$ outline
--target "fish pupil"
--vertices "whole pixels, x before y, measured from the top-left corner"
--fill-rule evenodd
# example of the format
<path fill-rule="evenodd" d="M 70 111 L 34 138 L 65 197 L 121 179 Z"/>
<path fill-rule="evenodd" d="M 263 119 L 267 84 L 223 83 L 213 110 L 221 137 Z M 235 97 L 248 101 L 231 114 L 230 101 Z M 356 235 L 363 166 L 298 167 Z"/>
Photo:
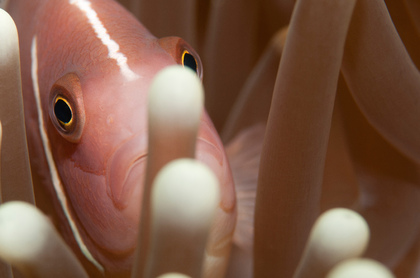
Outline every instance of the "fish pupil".
<path fill-rule="evenodd" d="M 54 108 L 54 112 L 57 118 L 60 123 L 67 124 L 71 121 L 72 117 L 72 112 L 69 106 L 64 100 L 60 99 L 58 99 L 55 104 Z"/>
<path fill-rule="evenodd" d="M 189 53 L 185 53 L 183 59 L 183 65 L 188 67 L 192 69 L 193 71 L 197 72 L 197 63 L 194 57 L 194 56 Z"/>

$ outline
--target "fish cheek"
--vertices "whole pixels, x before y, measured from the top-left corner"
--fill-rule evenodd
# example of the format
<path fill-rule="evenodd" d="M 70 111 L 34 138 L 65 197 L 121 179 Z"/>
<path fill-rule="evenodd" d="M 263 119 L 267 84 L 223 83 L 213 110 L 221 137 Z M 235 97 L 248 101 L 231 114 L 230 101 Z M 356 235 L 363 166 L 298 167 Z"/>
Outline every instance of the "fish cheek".
<path fill-rule="evenodd" d="M 106 184 L 104 176 L 86 172 L 79 168 L 75 167 L 73 162 L 69 160 L 64 160 L 59 171 L 61 176 L 63 177 L 65 190 L 72 210 L 72 217 L 79 229 L 86 244 L 91 244 L 91 253 L 102 252 L 112 254 L 118 254 L 123 255 L 132 250 L 135 245 L 137 232 L 136 233 L 137 223 L 125 218 L 121 212 L 115 209 L 111 199 L 109 197 L 105 185 Z"/>

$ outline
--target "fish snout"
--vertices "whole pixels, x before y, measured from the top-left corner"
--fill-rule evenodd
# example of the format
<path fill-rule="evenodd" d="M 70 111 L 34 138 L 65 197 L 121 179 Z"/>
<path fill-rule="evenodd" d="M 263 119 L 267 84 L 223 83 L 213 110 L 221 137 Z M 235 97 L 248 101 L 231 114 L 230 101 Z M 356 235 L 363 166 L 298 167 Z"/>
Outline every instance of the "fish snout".
<path fill-rule="evenodd" d="M 107 184 L 107 190 L 108 194 L 112 200 L 115 207 L 120 210 L 125 210 L 129 205 L 134 203 L 139 208 L 132 208 L 137 214 L 140 209 L 140 205 L 143 188 L 147 158 L 147 145 L 145 136 L 139 135 L 141 136 L 136 136 L 121 144 L 116 150 L 109 160 L 107 167 L 107 174 L 106 178 Z"/>

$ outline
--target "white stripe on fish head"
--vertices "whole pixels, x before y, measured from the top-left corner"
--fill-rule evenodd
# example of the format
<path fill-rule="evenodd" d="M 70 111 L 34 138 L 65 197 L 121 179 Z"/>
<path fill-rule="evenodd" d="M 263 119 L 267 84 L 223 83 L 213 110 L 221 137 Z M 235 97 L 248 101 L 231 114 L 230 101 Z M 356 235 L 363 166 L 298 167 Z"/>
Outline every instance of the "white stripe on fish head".
<path fill-rule="evenodd" d="M 97 13 L 91 6 L 91 2 L 87 0 L 70 0 L 69 3 L 75 6 L 86 15 L 89 23 L 95 32 L 98 38 L 101 40 L 102 44 L 106 46 L 108 50 L 108 57 L 115 60 L 120 69 L 121 74 L 124 76 L 127 81 L 131 81 L 140 77 L 130 69 L 127 63 L 127 58 L 124 54 L 119 51 L 120 47 L 110 36 L 107 30 L 102 23 L 98 17 Z"/>
<path fill-rule="evenodd" d="M 69 205 L 64 190 L 63 185 L 60 179 L 51 150 L 51 145 L 48 138 L 43 116 L 39 87 L 38 80 L 38 71 L 37 48 L 37 39 L 34 35 L 31 48 L 31 58 L 32 62 L 31 69 L 33 88 L 36 104 L 38 114 L 39 130 L 42 141 L 45 154 L 49 168 L 52 183 L 58 199 L 61 205 L 63 211 L 67 219 L 73 233 L 75 239 L 80 249 L 86 258 L 91 262 L 102 272 L 104 272 L 103 266 L 98 263 L 93 257 L 86 246 L 71 215 Z"/>

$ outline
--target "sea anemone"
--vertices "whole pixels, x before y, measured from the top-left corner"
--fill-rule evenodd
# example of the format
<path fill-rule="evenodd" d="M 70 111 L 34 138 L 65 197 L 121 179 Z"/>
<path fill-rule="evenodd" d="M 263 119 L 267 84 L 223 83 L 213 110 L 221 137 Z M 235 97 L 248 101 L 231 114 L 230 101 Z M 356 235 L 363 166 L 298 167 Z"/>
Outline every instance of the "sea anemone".
<path fill-rule="evenodd" d="M 366 265 L 377 270 L 379 277 L 392 277 L 384 266 L 392 270 L 399 277 L 418 277 L 418 237 L 420 218 L 417 212 L 420 199 L 419 185 L 420 141 L 420 75 L 417 67 L 420 62 L 420 5 L 414 0 L 286 0 L 240 1 L 216 0 L 200 1 L 127 1 L 121 1 L 155 36 L 178 35 L 186 39 L 202 57 L 204 69 L 205 106 L 224 142 L 236 183 L 239 214 L 231 262 L 225 277 L 310 277 L 339 277 L 339 271 L 362 271 Z M 22 99 L 18 93 L 13 100 L 6 92 L 20 92 L 18 50 L 8 54 L 0 49 L 0 60 L 5 62 L 0 70 L 0 120 L 4 137 L 1 142 L 1 183 L 2 201 L 21 200 L 33 203 L 23 119 Z M 191 271 L 178 271 L 194 276 L 201 268 L 202 258 L 197 255 L 184 260 Z M 167 269 L 163 242 L 155 269 Z M 352 223 L 346 231 L 355 232 L 339 237 L 341 231 L 328 228 L 337 225 L 347 226 L 346 218 Z M 208 220 L 200 227 L 199 248 L 203 248 Z M 11 28 L 2 23 L 0 37 Z M 176 245 L 184 239 L 159 241 Z M 316 237 L 320 227 L 326 227 L 322 237 Z M 348 247 L 333 248 L 348 240 Z M 0 39 L 17 45 L 17 39 Z M 352 249 L 341 258 L 338 252 Z M 220 277 L 224 272 L 217 272 L 209 277 Z M 210 200 L 207 215 L 211 215 L 212 204 Z M 4 272 L 11 276 L 10 268 L 6 266 Z M 151 278 L 161 273 L 150 271 Z M 168 265 L 171 257 L 169 251 L 166 255 Z M 362 256 L 368 259 L 346 260 Z M 337 207 L 348 208 L 344 210 L 329 210 Z M 321 225 L 326 218 L 329 225 Z M 19 263 L 13 265 L 23 270 Z"/>

